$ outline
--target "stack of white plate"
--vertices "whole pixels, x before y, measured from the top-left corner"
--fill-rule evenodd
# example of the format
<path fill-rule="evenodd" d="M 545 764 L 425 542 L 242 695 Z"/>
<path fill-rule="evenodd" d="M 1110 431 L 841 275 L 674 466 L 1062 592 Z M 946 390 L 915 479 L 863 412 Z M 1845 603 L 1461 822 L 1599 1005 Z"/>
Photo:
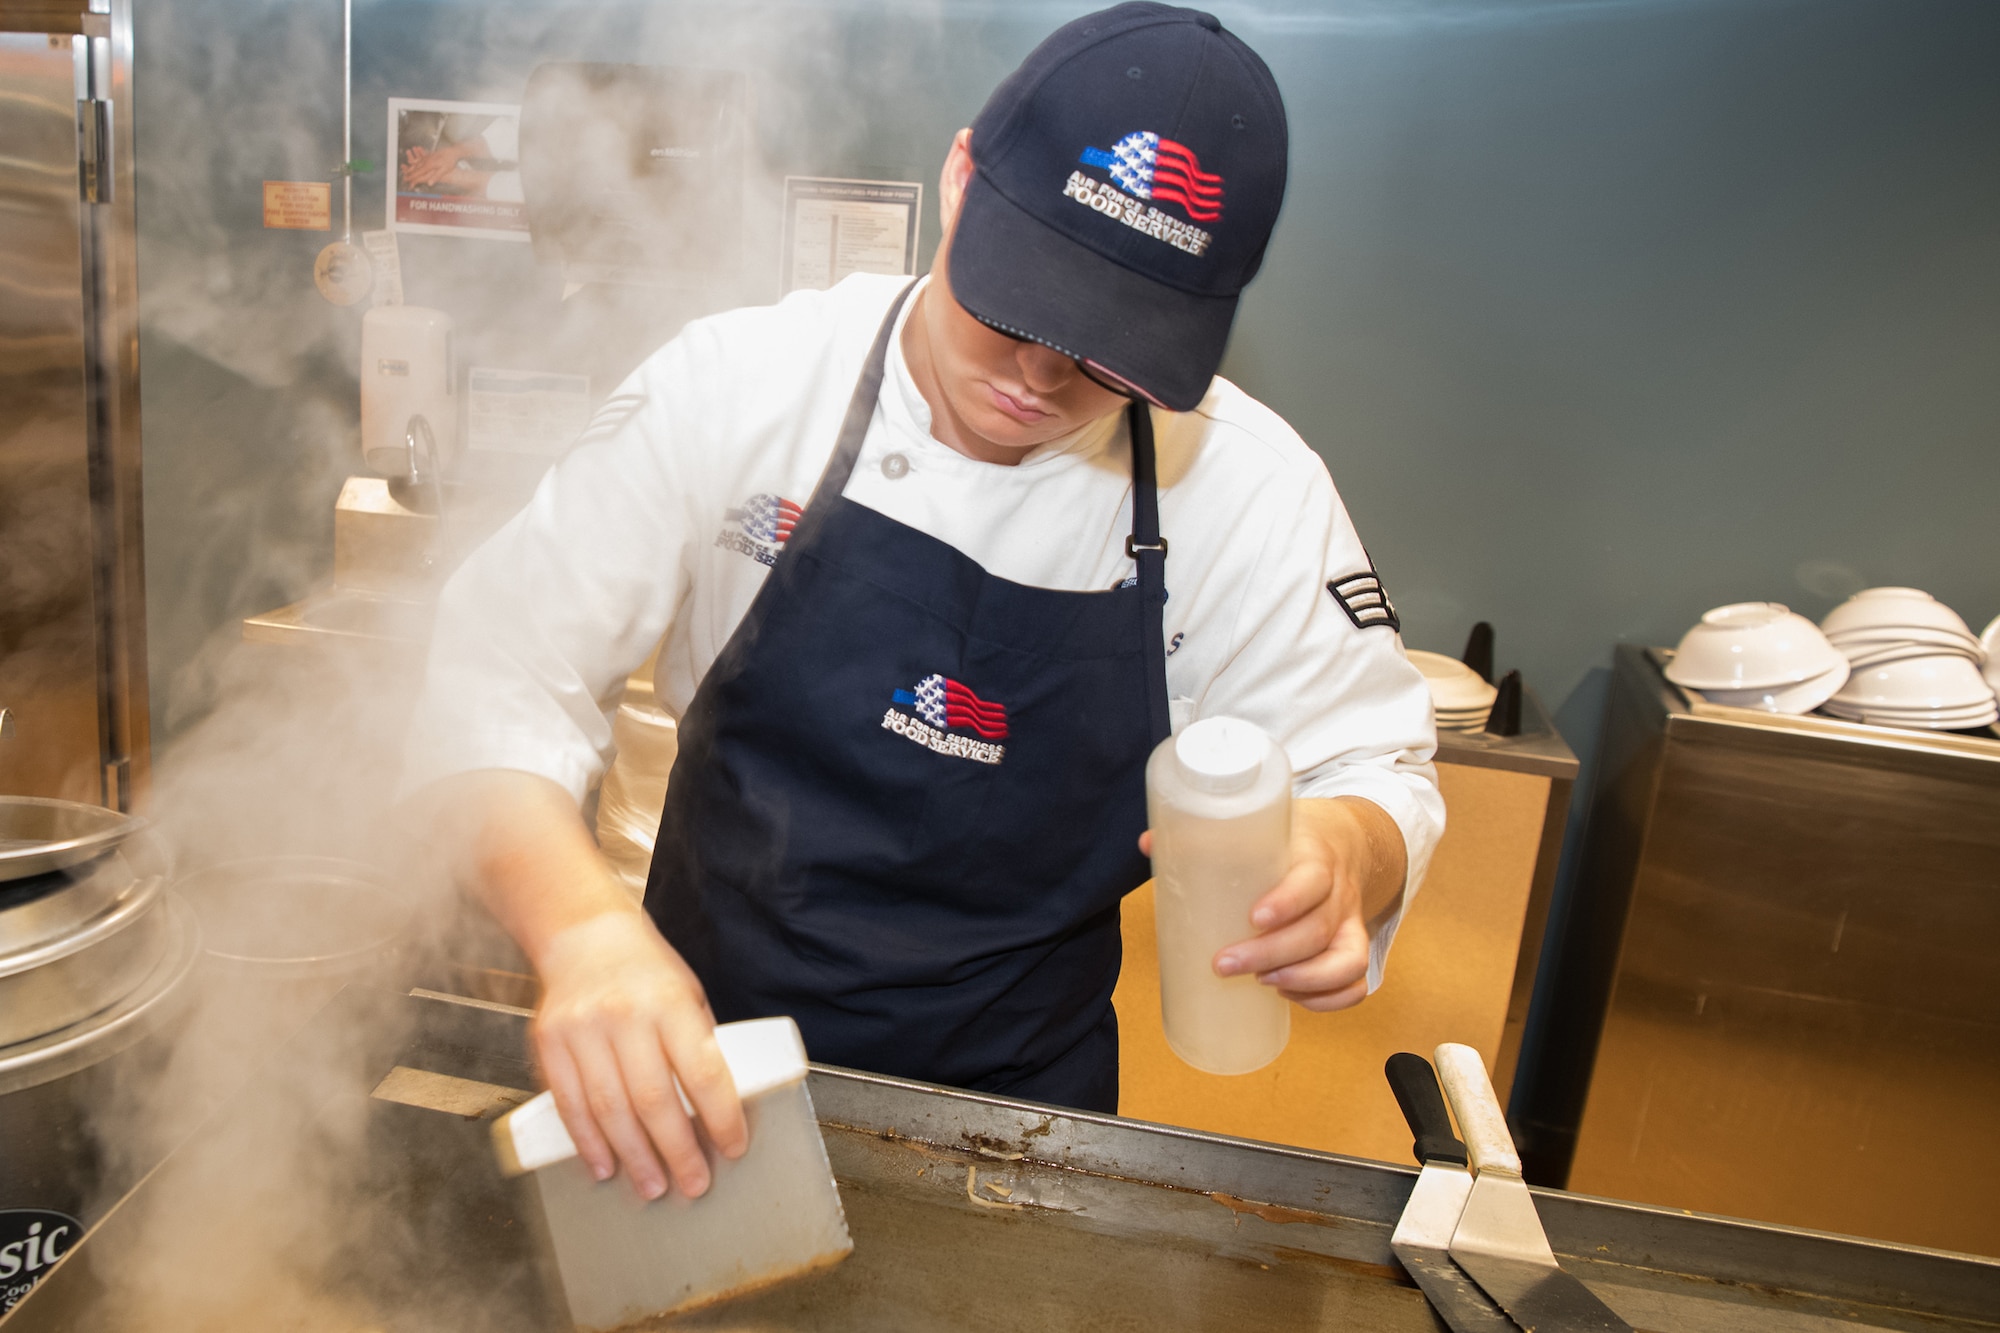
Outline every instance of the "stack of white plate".
<path fill-rule="evenodd" d="M 2000 617 L 1996 617 L 1984 630 L 1980 639 L 1981 648 L 1985 655 L 1984 676 L 1988 683 L 2000 695 Z"/>
<path fill-rule="evenodd" d="M 1485 726 L 1497 693 L 1497 688 L 1463 663 L 1446 655 L 1411 649 L 1407 655 L 1423 675 L 1431 691 L 1437 724 L 1440 728 L 1463 731 L 1478 731 Z"/>
<path fill-rule="evenodd" d="M 1707 701 L 1777 713 L 1802 714 L 1820 706 L 1847 682 L 1850 663 L 1809 620 L 1776 603 L 1746 602 L 1711 609 L 1684 636 L 1664 674 L 1672 682 L 1700 693 Z"/>
<path fill-rule="evenodd" d="M 1821 624 L 1828 637 L 1849 661 L 1853 672 L 1845 685 L 1824 704 L 1824 711 L 1849 720 L 1930 730 L 1965 730 L 1991 725 L 2000 715 L 1990 671 L 1990 650 L 1954 611 L 1918 589 L 1894 587 L 1866 589 L 1834 609 Z"/>

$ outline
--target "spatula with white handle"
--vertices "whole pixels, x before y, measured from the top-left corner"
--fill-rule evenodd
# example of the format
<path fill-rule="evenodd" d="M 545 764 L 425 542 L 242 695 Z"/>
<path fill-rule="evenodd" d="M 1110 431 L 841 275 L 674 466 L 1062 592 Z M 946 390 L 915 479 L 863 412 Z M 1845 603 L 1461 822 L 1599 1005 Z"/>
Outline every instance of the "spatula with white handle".
<path fill-rule="evenodd" d="M 1435 1048 L 1436 1065 L 1476 1175 L 1450 1244 L 1450 1256 L 1528 1333 L 1633 1333 L 1632 1327 L 1557 1263 L 1521 1173 L 1521 1164 L 1480 1054 L 1470 1046 L 1448 1043 Z"/>
<path fill-rule="evenodd" d="M 715 1035 L 744 1106 L 751 1141 L 745 1156 L 732 1162 L 709 1150 L 712 1187 L 697 1200 L 675 1191 L 648 1203 L 621 1177 L 598 1183 L 583 1164 L 548 1092 L 541 1093 L 494 1123 L 495 1150 L 507 1175 L 533 1172 L 573 1323 L 580 1333 L 600 1333 L 712 1303 L 837 1263 L 853 1250 L 843 1210 L 806 1084 L 806 1054 L 797 1025 L 783 1017 L 719 1025 Z"/>

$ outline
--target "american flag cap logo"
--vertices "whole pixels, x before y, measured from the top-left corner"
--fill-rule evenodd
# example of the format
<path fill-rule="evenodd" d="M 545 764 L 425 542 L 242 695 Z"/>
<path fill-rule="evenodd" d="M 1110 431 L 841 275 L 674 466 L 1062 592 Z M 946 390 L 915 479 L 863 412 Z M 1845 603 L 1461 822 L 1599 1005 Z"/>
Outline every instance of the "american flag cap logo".
<path fill-rule="evenodd" d="M 896 689 L 892 697 L 895 702 L 911 708 L 924 721 L 941 730 L 952 728 L 968 729 L 988 741 L 1005 739 L 1008 734 L 1007 713 L 1004 705 L 981 698 L 967 686 L 938 674 L 925 676 L 912 690 Z"/>
<path fill-rule="evenodd" d="M 1138 198 L 1178 204 L 1191 219 L 1207 224 L 1220 219 L 1223 201 L 1223 177 L 1203 170 L 1193 149 L 1150 131 L 1135 131 L 1118 140 L 1110 150 L 1086 147 L 1079 158 L 1083 164 L 1103 168 L 1117 185 Z"/>
<path fill-rule="evenodd" d="M 727 510 L 725 519 L 739 524 L 745 535 L 767 544 L 783 546 L 803 514 L 802 507 L 789 500 L 770 494 L 753 495 L 740 509 Z"/>

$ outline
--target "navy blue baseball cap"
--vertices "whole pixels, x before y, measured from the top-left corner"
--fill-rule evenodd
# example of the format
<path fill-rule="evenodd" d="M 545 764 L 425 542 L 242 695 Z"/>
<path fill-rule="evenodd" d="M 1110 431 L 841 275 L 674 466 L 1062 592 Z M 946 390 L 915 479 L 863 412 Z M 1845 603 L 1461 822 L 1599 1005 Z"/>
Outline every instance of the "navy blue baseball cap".
<path fill-rule="evenodd" d="M 952 294 L 974 317 L 1003 332 L 1040 342 L 1106 372 L 1174 411 L 1190 410 L 1202 399 L 1223 355 L 1240 294 L 1259 268 L 1284 195 L 1288 139 L 1284 108 L 1275 82 L 1263 61 L 1210 14 L 1156 3 L 1128 3 L 1072 21 L 1052 34 L 997 88 L 971 127 L 974 168 L 951 241 L 948 271 Z"/>

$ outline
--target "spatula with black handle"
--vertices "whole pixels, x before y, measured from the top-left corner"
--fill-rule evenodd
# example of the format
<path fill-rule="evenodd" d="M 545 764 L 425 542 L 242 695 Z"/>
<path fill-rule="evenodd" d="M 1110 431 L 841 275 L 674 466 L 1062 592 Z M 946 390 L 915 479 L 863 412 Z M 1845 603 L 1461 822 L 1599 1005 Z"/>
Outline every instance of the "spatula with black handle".
<path fill-rule="evenodd" d="M 1384 1072 L 1415 1140 L 1412 1151 L 1423 1168 L 1392 1236 L 1392 1249 L 1453 1333 L 1520 1333 L 1519 1329 L 1449 1257 L 1450 1242 L 1473 1183 L 1464 1146 L 1455 1135 L 1434 1070 L 1428 1061 L 1413 1053 L 1390 1055 Z"/>

